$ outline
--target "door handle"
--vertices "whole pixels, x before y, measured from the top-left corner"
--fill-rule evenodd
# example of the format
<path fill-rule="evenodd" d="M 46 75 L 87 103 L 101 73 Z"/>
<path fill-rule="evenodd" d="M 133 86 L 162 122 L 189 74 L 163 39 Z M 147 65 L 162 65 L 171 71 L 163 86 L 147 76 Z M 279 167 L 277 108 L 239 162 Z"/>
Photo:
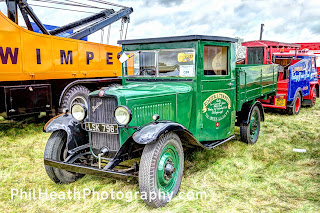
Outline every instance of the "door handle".
<path fill-rule="evenodd" d="M 234 86 L 234 85 L 231 81 L 228 85 L 231 87 Z"/>

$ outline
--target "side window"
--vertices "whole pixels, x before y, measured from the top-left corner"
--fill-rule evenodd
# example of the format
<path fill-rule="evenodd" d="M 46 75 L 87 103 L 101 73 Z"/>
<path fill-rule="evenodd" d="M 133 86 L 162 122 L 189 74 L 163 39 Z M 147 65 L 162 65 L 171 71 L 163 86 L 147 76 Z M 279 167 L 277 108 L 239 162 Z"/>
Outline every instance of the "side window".
<path fill-rule="evenodd" d="M 228 49 L 227 47 L 215 46 L 204 46 L 204 75 L 228 75 Z"/>
<path fill-rule="evenodd" d="M 264 62 L 264 47 L 248 47 L 247 50 L 247 64 L 263 64 Z M 269 54 L 268 55 L 269 57 Z"/>

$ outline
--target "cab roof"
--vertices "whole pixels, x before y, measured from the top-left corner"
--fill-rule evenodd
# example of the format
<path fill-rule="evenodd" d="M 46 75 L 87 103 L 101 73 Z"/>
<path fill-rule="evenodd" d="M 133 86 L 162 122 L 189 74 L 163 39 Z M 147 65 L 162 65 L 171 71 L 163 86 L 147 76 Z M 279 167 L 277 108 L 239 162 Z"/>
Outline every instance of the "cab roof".
<path fill-rule="evenodd" d="M 315 57 L 315 55 L 313 54 L 304 53 L 300 53 L 294 54 L 296 53 L 292 53 L 284 52 L 286 53 L 281 53 L 277 52 L 279 53 L 272 53 L 276 56 L 306 56 Z"/>
<path fill-rule="evenodd" d="M 198 35 L 189 35 L 185 36 L 176 36 L 168 37 L 148 38 L 142 39 L 124 40 L 120 40 L 119 39 L 118 44 L 125 44 L 123 45 L 132 44 L 141 44 L 160 43 L 177 42 L 190 41 L 194 41 L 198 40 L 211 41 L 223 42 L 234 43 L 238 41 L 238 39 L 233 38 L 216 36 Z"/>
<path fill-rule="evenodd" d="M 299 48 L 300 46 L 300 44 L 291 43 L 279 42 L 275 41 L 261 40 L 257 40 L 253 41 L 250 41 L 244 42 L 243 41 L 242 46 L 253 47 L 282 47 Z"/>

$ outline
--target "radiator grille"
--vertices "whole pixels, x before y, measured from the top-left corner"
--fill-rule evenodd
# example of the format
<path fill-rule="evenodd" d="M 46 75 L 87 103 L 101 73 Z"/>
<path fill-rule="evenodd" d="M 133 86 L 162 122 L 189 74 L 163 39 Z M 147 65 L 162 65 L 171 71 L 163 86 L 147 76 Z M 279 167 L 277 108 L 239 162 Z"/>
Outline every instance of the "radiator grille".
<path fill-rule="evenodd" d="M 102 97 L 104 98 L 96 97 L 90 97 L 90 101 L 89 120 L 91 122 L 97 123 L 116 124 L 116 121 L 114 117 L 114 110 L 116 109 L 117 105 L 117 101 L 115 98 L 111 97 Z M 91 132 L 91 148 L 99 150 L 103 147 L 107 147 L 110 151 L 118 151 L 120 147 L 120 143 L 119 134 L 113 134 L 101 133 Z"/>

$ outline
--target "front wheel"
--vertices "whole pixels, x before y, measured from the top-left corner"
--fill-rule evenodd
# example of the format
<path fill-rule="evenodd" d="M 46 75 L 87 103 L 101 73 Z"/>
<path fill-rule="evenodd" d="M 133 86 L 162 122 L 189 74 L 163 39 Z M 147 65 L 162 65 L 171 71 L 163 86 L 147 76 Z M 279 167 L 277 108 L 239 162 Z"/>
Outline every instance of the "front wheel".
<path fill-rule="evenodd" d="M 178 193 L 182 179 L 184 164 L 184 154 L 180 139 L 175 133 L 171 132 L 158 139 L 155 143 L 146 145 L 141 158 L 139 170 L 139 185 L 141 196 L 146 204 L 156 208 L 164 206 Z"/>
<path fill-rule="evenodd" d="M 252 111 L 250 117 L 249 124 L 240 124 L 240 136 L 242 141 L 249 144 L 255 144 L 258 139 L 258 138 L 260 131 L 260 126 L 261 118 L 260 111 L 258 107 L 259 106 L 255 106 Z"/>
<path fill-rule="evenodd" d="M 44 158 L 59 161 L 63 161 L 66 159 L 67 155 L 67 150 L 66 146 L 67 136 L 66 132 L 62 130 L 59 130 L 52 133 L 47 142 L 44 153 Z M 66 184 L 74 182 L 84 176 L 84 174 L 81 174 L 70 172 L 56 168 L 55 168 L 45 165 L 45 169 L 47 174 L 52 181 L 59 184 Z"/>

